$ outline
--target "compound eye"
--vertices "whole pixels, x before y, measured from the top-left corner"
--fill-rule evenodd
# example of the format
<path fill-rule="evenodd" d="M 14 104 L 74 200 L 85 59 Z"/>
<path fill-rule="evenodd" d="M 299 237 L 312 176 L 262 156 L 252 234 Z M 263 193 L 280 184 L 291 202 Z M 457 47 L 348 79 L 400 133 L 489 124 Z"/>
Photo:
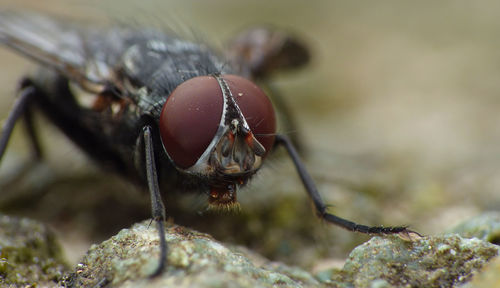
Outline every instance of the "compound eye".
<path fill-rule="evenodd" d="M 274 143 L 276 131 L 276 122 L 275 113 L 271 102 L 265 93 L 256 85 L 252 82 L 239 76 L 233 75 L 222 75 L 223 79 L 225 79 L 230 89 L 232 94 L 244 116 L 252 132 L 258 141 L 262 144 L 266 151 L 266 155 L 271 149 Z"/>
<path fill-rule="evenodd" d="M 216 79 L 210 76 L 201 76 L 187 80 L 180 85 L 171 93 L 163 107 L 160 117 L 159 127 L 161 139 L 164 147 L 168 155 L 179 168 L 185 169 L 193 166 L 207 148 L 216 134 L 222 116 L 223 102 L 223 98 L 221 89 Z"/>

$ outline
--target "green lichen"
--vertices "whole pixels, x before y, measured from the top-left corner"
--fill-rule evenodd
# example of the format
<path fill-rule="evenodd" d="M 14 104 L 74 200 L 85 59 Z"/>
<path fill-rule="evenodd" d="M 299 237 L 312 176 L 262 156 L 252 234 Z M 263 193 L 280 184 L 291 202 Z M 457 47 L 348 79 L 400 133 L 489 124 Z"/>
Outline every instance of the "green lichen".
<path fill-rule="evenodd" d="M 451 234 L 443 236 L 427 237 L 410 242 L 394 237 L 381 238 L 375 237 L 352 251 L 338 279 L 343 286 L 352 287 L 373 287 L 374 283 L 382 287 L 390 287 L 385 284 L 392 285 L 396 287 L 452 287 L 466 282 L 490 260 L 498 254 L 498 247 L 487 242 L 477 239 L 467 239 Z"/>
<path fill-rule="evenodd" d="M 37 285 L 50 287 L 54 287 L 62 280 L 64 273 L 68 271 L 67 265 L 63 259 L 61 250 L 57 242 L 53 233 L 45 226 L 35 221 L 24 218 L 17 218 L 4 215 L 0 215 L 0 284 L 15 287 L 22 287 L 28 285 Z"/>
<path fill-rule="evenodd" d="M 315 287 L 320 283 L 309 273 L 298 268 L 288 267 L 283 264 L 278 264 L 267 262 L 257 265 L 250 260 L 259 258 L 245 255 L 248 251 L 244 249 L 235 249 L 221 244 L 208 235 L 178 226 L 170 226 L 166 228 L 167 241 L 169 245 L 168 266 L 164 274 L 153 280 L 148 279 L 158 264 L 159 249 L 157 232 L 155 227 L 149 227 L 149 220 L 135 225 L 129 229 L 125 229 L 110 239 L 92 247 L 72 275 L 67 281 L 65 285 L 77 287 L 91 286 L 106 278 L 113 286 L 128 287 L 235 287 L 270 287 L 282 285 L 288 287 Z"/>
<path fill-rule="evenodd" d="M 46 227 L 31 220 L 0 216 L 0 223 L 0 284 L 21 287 L 31 285 L 47 287 L 58 287 L 62 285 L 69 287 L 91 287 L 100 282 L 108 282 L 115 287 L 228 287 L 372 287 L 455 287 L 471 280 L 498 252 L 497 246 L 477 238 L 465 239 L 455 234 L 415 239 L 409 242 L 396 237 L 375 237 L 354 249 L 349 256 L 342 269 L 331 269 L 319 272 L 316 277 L 306 270 L 276 262 L 272 262 L 244 247 L 222 244 L 206 234 L 175 225 L 166 225 L 166 238 L 169 244 L 168 267 L 160 277 L 153 279 L 148 278 L 158 266 L 159 248 L 158 234 L 154 226 L 150 226 L 150 221 L 145 221 L 123 230 L 113 237 L 97 245 L 93 245 L 72 273 L 68 273 L 54 236 Z M 492 283 L 497 281 L 496 274 L 498 263 L 494 261 L 485 272 L 475 278 Z"/>

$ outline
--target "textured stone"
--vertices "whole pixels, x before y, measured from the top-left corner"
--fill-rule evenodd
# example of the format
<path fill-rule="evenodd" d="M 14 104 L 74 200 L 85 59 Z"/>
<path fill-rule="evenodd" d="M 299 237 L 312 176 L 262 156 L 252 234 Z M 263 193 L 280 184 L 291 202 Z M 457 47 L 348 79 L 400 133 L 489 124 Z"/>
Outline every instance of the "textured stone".
<path fill-rule="evenodd" d="M 149 226 L 150 221 L 144 221 L 120 232 L 110 239 L 92 247 L 72 275 L 67 281 L 65 285 L 77 287 L 91 286 L 101 281 L 108 281 L 115 287 L 264 287 L 270 287 L 278 285 L 289 287 L 314 287 L 320 283 L 307 272 L 298 268 L 288 267 L 282 264 L 269 262 L 258 256 L 245 254 L 250 253 L 244 249 L 232 248 L 225 246 L 206 234 L 201 233 L 179 226 L 170 226 L 166 228 L 166 235 L 169 247 L 167 271 L 159 277 L 154 279 L 148 279 L 158 265 L 159 249 L 158 235 L 154 225 Z M 249 259 L 260 259 L 258 264 L 254 263 Z"/>
<path fill-rule="evenodd" d="M 62 280 L 64 274 L 68 269 L 63 259 L 60 247 L 55 238 L 54 234 L 45 226 L 35 221 L 24 218 L 20 218 L 4 215 L 0 215 L 0 283 L 2 286 L 17 287 L 22 287 L 35 284 L 41 287 L 58 287 L 57 283 Z"/>
<path fill-rule="evenodd" d="M 496 212 L 487 212 L 479 215 L 468 220 L 463 222 L 452 229 L 452 232 L 456 233 L 466 238 L 471 238 L 475 237 L 489 242 L 495 244 L 500 244 L 500 213 Z"/>
<path fill-rule="evenodd" d="M 453 234 L 443 236 L 427 237 L 410 242 L 394 237 L 381 238 L 375 237 L 354 249 L 351 253 L 337 279 L 341 286 L 353 287 L 452 287 L 469 281 L 473 275 L 479 271 L 487 262 L 498 254 L 498 247 L 480 239 L 466 239 Z"/>

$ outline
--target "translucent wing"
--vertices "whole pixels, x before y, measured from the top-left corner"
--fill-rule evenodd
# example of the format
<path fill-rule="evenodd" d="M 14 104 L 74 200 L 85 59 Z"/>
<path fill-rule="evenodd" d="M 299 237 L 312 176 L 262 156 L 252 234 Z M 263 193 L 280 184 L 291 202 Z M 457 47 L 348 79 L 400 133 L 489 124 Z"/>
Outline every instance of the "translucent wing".
<path fill-rule="evenodd" d="M 106 40 L 101 36 L 96 38 L 96 31 L 53 20 L 53 19 L 34 14 L 5 11 L 0 11 L 0 43 L 38 62 L 44 66 L 53 68 L 70 79 L 80 84 L 83 88 L 92 92 L 97 92 L 112 79 L 111 61 L 114 61 L 107 55 L 117 55 L 104 53 L 110 51 L 96 51 L 97 43 Z M 109 47 L 104 49 L 114 49 L 119 47 Z"/>

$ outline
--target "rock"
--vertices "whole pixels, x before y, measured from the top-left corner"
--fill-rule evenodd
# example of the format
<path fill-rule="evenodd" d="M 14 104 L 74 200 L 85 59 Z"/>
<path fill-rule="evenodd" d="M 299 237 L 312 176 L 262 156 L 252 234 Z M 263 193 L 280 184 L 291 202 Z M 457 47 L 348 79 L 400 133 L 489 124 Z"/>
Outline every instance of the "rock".
<path fill-rule="evenodd" d="M 350 254 L 341 272 L 331 278 L 338 284 L 345 287 L 454 287 L 470 280 L 487 262 L 498 254 L 498 247 L 480 239 L 466 239 L 453 234 L 443 236 L 427 237 L 413 241 L 405 241 L 396 237 L 374 237 L 369 241 L 355 248 Z"/>
<path fill-rule="evenodd" d="M 54 234 L 45 226 L 35 221 L 24 218 L 18 218 L 4 215 L 0 215 L 0 283 L 2 287 L 6 286 L 13 287 L 22 287 L 35 284 L 41 287 L 57 287 L 63 276 L 69 270 L 63 259 L 60 246 L 57 242 Z"/>
<path fill-rule="evenodd" d="M 175 225 L 167 225 L 166 229 L 169 252 L 168 256 L 169 266 L 163 275 L 154 279 L 148 279 L 158 264 L 159 251 L 157 230 L 149 221 L 144 221 L 122 231 L 110 239 L 92 247 L 65 284 L 71 287 L 85 287 L 108 282 L 114 287 L 269 287 L 277 286 L 294 287 L 327 287 L 331 286 L 350 287 L 453 287 L 467 282 L 491 259 L 498 254 L 498 246 L 479 239 L 466 239 L 454 234 L 416 239 L 409 241 L 396 237 L 374 237 L 369 241 L 359 246 L 352 251 L 343 268 L 319 272 L 317 278 L 304 270 L 268 260 L 244 248 L 221 244 L 208 235 Z"/>
<path fill-rule="evenodd" d="M 486 212 L 488 213 L 483 213 L 466 221 L 463 222 L 452 229 L 451 231 L 460 235 L 466 238 L 471 238 L 475 237 L 489 242 L 495 244 L 500 244 L 500 213 L 496 212 Z"/>
<path fill-rule="evenodd" d="M 500 277 L 498 272 L 500 271 L 500 258 L 498 256 L 494 259 L 485 266 L 481 273 L 474 277 L 471 282 L 465 284 L 461 288 L 483 288 L 500 287 Z"/>
<path fill-rule="evenodd" d="M 491 211 L 491 212 L 483 213 L 460 224 L 453 228 L 452 231 L 469 238 L 475 237 L 498 245 L 500 242 L 500 213 Z M 500 259 L 498 256 L 485 266 L 481 273 L 472 279 L 473 280 L 462 287 L 500 287 L 500 276 L 498 272 L 500 269 Z"/>
<path fill-rule="evenodd" d="M 289 287 L 317 287 L 320 283 L 309 273 L 298 268 L 288 267 L 282 264 L 270 262 L 243 249 L 233 248 L 221 244 L 208 235 L 175 225 L 166 227 L 166 235 L 169 247 L 168 266 L 164 274 L 154 279 L 148 279 L 158 265 L 159 249 L 158 234 L 154 225 L 150 225 L 150 221 L 145 221 L 134 225 L 129 229 L 124 229 L 112 238 L 98 245 L 93 245 L 65 284 L 71 287 L 83 287 L 92 286 L 100 282 L 109 282 L 114 287 L 265 287 L 271 287 L 277 285 Z"/>
<path fill-rule="evenodd" d="M 157 268 L 159 253 L 158 233 L 149 220 L 134 225 L 129 229 L 124 229 L 116 235 L 98 245 L 93 245 L 72 273 L 68 271 L 54 236 L 46 227 L 31 220 L 0 216 L 0 235 L 1 255 L 0 268 L 1 284 L 16 287 L 31 285 L 46 287 L 92 287 L 99 283 L 119 287 L 272 287 L 276 286 L 295 287 L 451 287 L 460 286 L 472 279 L 475 274 L 479 274 L 472 283 L 467 283 L 465 287 L 492 287 L 499 282 L 497 273 L 500 262 L 500 257 L 488 264 L 484 273 L 478 273 L 486 263 L 498 254 L 499 247 L 480 239 L 466 239 L 454 234 L 442 236 L 424 237 L 410 241 L 393 236 L 385 237 L 374 237 L 351 252 L 343 268 L 320 272 L 315 276 L 305 270 L 269 260 L 243 247 L 222 244 L 206 234 L 172 224 L 166 224 L 166 235 L 169 245 L 168 266 L 164 274 L 154 279 L 147 278 Z"/>

